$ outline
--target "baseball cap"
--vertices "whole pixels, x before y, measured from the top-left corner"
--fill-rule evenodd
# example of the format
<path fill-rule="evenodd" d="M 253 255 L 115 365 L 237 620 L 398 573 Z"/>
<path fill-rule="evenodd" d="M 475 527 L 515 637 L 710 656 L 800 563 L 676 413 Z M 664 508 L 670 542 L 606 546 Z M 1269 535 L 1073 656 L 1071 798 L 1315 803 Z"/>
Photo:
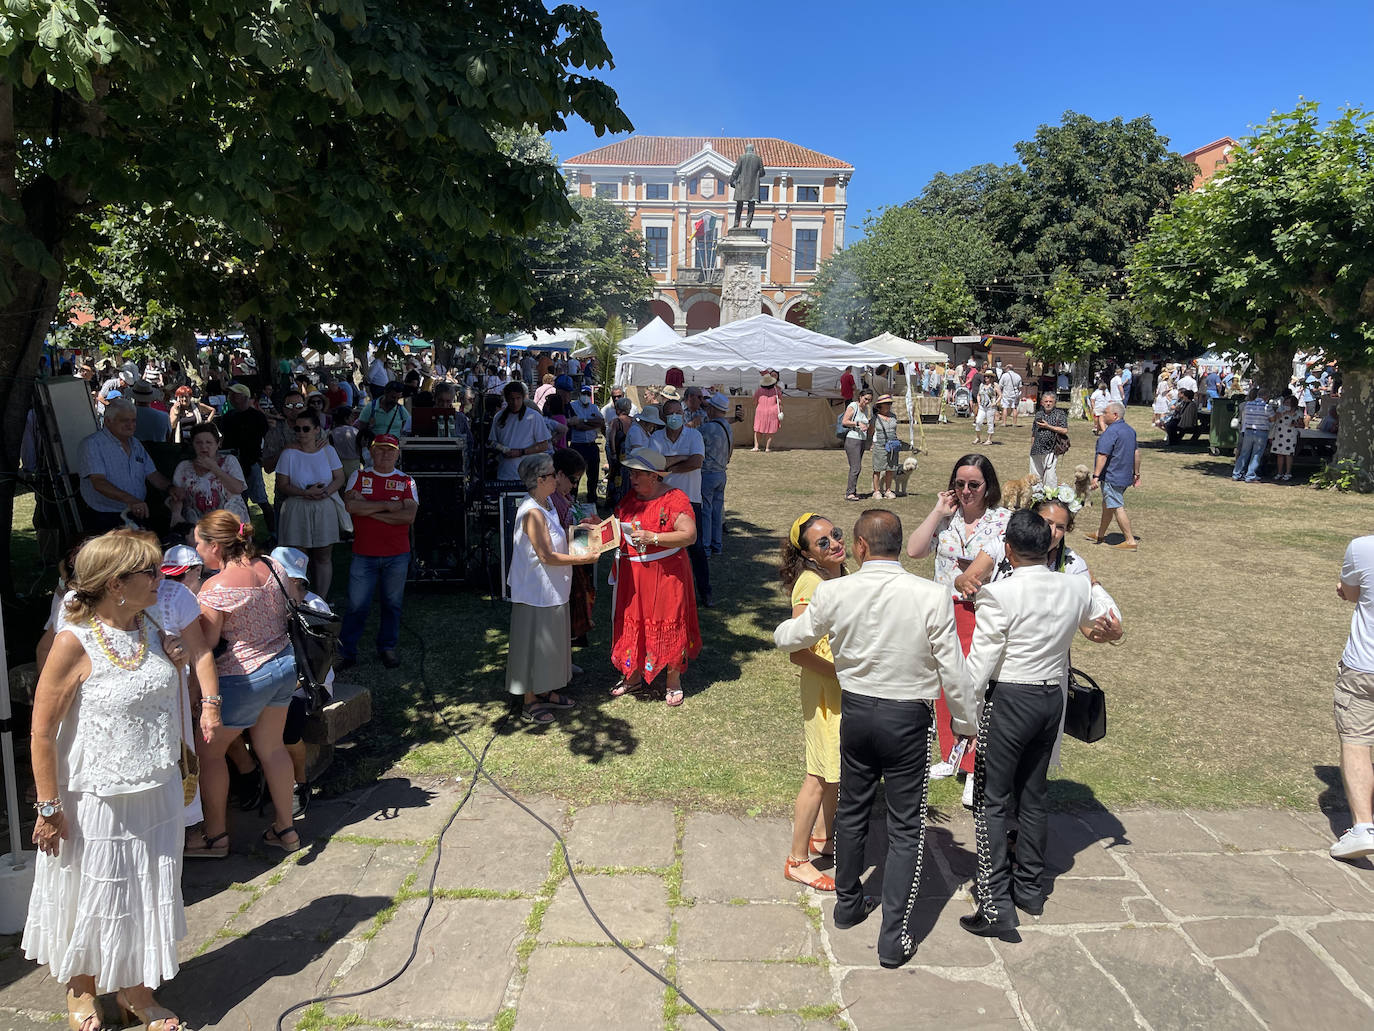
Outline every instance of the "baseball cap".
<path fill-rule="evenodd" d="M 391 434 L 381 434 L 374 436 L 371 447 L 384 446 L 395 448 L 399 450 L 401 446 L 399 439 L 395 436 Z"/>
<path fill-rule="evenodd" d="M 229 387 L 229 391 L 235 393 L 245 396 L 250 397 L 252 396 L 252 391 L 245 385 L 241 383 L 235 383 Z"/>
<path fill-rule="evenodd" d="M 163 556 L 160 569 L 164 575 L 176 576 L 186 573 L 191 567 L 204 565 L 195 548 L 183 544 L 174 546 L 167 549 Z"/>
<path fill-rule="evenodd" d="M 574 383 L 570 376 L 564 375 L 559 375 L 554 381 L 554 386 L 556 390 L 570 391 L 574 389 Z"/>
<path fill-rule="evenodd" d="M 270 552 L 270 557 L 280 565 L 281 565 L 290 578 L 308 581 L 308 558 L 301 550 L 289 547 L 277 547 Z"/>
<path fill-rule="evenodd" d="M 581 389 L 580 393 L 589 395 L 593 394 L 594 390 L 591 385 L 584 385 Z"/>

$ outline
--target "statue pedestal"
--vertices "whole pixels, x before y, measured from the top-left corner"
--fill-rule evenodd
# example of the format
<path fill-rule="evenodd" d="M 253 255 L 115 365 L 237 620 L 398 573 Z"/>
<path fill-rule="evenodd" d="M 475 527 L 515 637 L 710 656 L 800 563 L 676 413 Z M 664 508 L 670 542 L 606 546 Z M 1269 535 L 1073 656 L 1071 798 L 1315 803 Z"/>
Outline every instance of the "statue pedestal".
<path fill-rule="evenodd" d="M 760 267 L 768 252 L 769 244 L 760 239 L 754 230 L 742 228 L 731 228 L 716 244 L 717 253 L 721 256 L 724 268 L 720 308 L 720 324 L 724 325 L 760 314 L 762 310 L 762 275 Z"/>

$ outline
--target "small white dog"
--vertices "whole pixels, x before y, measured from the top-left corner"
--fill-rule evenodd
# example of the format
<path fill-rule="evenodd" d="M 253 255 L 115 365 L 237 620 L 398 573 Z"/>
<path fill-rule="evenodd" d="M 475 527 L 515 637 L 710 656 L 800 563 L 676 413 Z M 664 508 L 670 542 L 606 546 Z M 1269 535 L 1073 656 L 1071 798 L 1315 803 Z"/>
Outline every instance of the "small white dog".
<path fill-rule="evenodd" d="M 908 483 L 911 476 L 917 469 L 917 459 L 913 452 L 903 459 L 899 468 L 894 474 L 894 486 L 895 492 L 900 498 L 908 495 Z"/>

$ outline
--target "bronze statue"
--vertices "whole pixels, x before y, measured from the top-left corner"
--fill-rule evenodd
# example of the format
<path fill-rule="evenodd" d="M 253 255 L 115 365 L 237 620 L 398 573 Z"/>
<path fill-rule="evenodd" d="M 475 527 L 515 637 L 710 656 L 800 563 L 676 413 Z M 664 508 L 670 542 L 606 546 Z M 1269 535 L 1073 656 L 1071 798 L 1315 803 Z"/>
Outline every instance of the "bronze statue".
<path fill-rule="evenodd" d="M 752 143 L 746 145 L 745 150 L 738 160 L 731 174 L 730 185 L 735 188 L 735 201 L 734 228 L 740 227 L 742 208 L 746 202 L 748 207 L 745 228 L 751 227 L 759 192 L 758 188 L 759 182 L 764 176 L 764 166 Z"/>

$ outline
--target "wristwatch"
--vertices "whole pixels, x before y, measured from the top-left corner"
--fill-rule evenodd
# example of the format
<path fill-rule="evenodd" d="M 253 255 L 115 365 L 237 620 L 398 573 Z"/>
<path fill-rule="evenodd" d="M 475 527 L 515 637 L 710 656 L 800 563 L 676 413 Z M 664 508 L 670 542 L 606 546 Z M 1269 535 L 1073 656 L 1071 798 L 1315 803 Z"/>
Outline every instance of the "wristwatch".
<path fill-rule="evenodd" d="M 62 811 L 62 804 L 60 799 L 53 799 L 51 800 L 35 802 L 35 808 L 38 815 L 45 819 L 50 819 L 54 816 Z"/>

